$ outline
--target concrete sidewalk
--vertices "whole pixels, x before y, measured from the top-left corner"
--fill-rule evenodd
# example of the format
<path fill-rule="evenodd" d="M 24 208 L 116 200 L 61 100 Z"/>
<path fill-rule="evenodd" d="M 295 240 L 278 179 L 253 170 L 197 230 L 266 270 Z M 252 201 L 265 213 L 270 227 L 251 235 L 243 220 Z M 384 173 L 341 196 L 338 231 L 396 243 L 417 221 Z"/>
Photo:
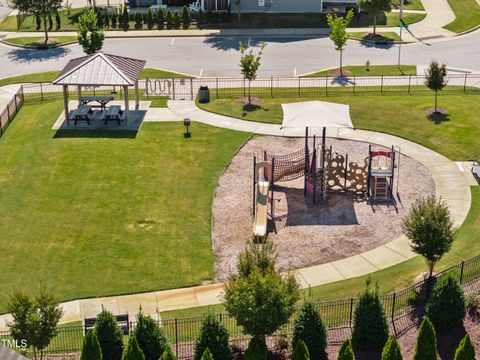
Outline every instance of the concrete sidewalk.
<path fill-rule="evenodd" d="M 437 153 L 420 145 L 401 138 L 386 134 L 369 131 L 345 129 L 337 130 L 329 129 L 327 136 L 337 138 L 368 142 L 389 147 L 393 145 L 400 146 L 402 154 L 417 160 L 429 169 L 435 182 L 436 195 L 446 201 L 450 209 L 456 225 L 461 225 L 467 216 L 471 205 L 470 182 L 456 163 Z M 158 318 L 158 313 L 163 311 L 218 304 L 221 300 L 223 284 L 215 284 L 187 288 L 130 295 L 78 300 L 62 303 L 64 314 L 60 322 L 64 323 L 81 320 L 85 317 L 94 317 L 103 306 L 117 314 L 127 312 L 131 315 L 136 314 L 140 305 L 146 313 Z M 388 243 L 375 249 L 345 259 L 297 270 L 296 272 L 302 288 L 312 287 L 365 275 L 398 264 L 415 256 L 406 237 L 401 236 Z M 214 114 L 201 110 L 192 101 L 168 101 L 169 110 L 151 108 L 147 114 L 148 121 L 163 121 L 188 117 L 195 121 L 228 129 L 268 135 L 304 137 L 304 129 L 291 129 L 283 131 L 279 125 L 257 123 Z M 9 315 L 2 315 L 0 319 L 0 330 L 5 329 L 7 323 L 10 319 Z"/>
<path fill-rule="evenodd" d="M 447 0 L 421 0 L 427 14 L 427 16 L 422 21 L 410 25 L 409 30 L 419 41 L 456 36 L 456 33 L 442 28 L 456 19 L 454 12 L 449 5 Z"/>

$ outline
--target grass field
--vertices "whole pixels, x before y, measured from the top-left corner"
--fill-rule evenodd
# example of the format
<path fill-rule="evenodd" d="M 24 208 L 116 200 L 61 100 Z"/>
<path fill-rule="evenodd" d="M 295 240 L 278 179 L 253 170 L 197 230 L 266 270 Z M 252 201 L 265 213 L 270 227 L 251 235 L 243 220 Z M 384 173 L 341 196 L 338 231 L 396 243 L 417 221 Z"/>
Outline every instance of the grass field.
<path fill-rule="evenodd" d="M 480 4 L 475 0 L 447 0 L 450 6 L 455 14 L 456 18 L 453 22 L 444 27 L 447 29 L 454 32 L 459 33 L 469 30 L 476 27 L 480 25 Z"/>
<path fill-rule="evenodd" d="M 63 300 L 83 297 L 147 291 L 200 284 L 203 280 L 212 279 L 214 255 L 211 250 L 211 199 L 219 174 L 238 148 L 249 135 L 198 124 L 192 126 L 192 139 L 185 140 L 182 135 L 184 130 L 182 123 L 145 123 L 134 138 L 131 133 L 108 131 L 83 131 L 55 132 L 51 127 L 62 110 L 62 100 L 24 106 L 0 142 L 2 157 L 0 165 L 0 207 L 3 215 L 0 219 L 0 252 L 2 256 L 0 267 L 0 282 L 2 286 L 0 297 L 0 312 L 5 310 L 5 297 L 17 286 L 34 291 L 41 283 Z"/>
<path fill-rule="evenodd" d="M 3 41 L 14 45 L 39 46 L 44 45 L 44 37 L 18 37 L 12 38 L 3 39 Z M 62 44 L 78 41 L 76 36 L 54 36 L 49 38 L 49 45 Z"/>
<path fill-rule="evenodd" d="M 74 19 L 77 19 L 83 11 L 83 9 L 72 9 L 70 15 L 64 10 L 59 11 L 61 22 L 61 27 L 60 31 L 71 31 L 75 30 L 74 25 Z M 0 24 L 0 31 L 9 31 L 13 32 L 17 31 L 17 25 L 16 16 L 7 16 Z M 24 21 L 23 21 L 19 30 L 22 31 L 36 31 L 36 24 L 35 17 L 31 16 L 26 16 Z M 43 18 L 42 21 L 42 26 L 39 32 L 43 32 Z M 53 19 L 53 26 L 55 31 L 55 19 Z"/>
<path fill-rule="evenodd" d="M 351 76 L 376 76 L 387 75 L 391 76 L 410 75 L 416 75 L 417 71 L 416 65 L 401 65 L 400 69 L 395 65 L 370 65 L 368 72 L 365 65 L 360 65 L 356 66 L 344 66 L 343 69 L 346 75 Z M 316 72 L 303 77 L 335 76 L 338 76 L 339 69 L 337 68 Z"/>
<path fill-rule="evenodd" d="M 480 159 L 480 151 L 478 141 L 480 130 L 478 124 L 480 120 L 480 103 L 478 95 L 457 95 L 449 94 L 439 97 L 439 107 L 449 110 L 448 116 L 440 122 L 430 120 L 424 111 L 433 106 L 433 95 L 391 95 L 387 97 L 362 95 L 363 96 L 347 96 L 337 95 L 333 97 L 322 96 L 303 98 L 299 97 L 287 98 L 264 98 L 262 103 L 252 108 L 236 103 L 235 98 L 213 99 L 209 104 L 198 104 L 205 110 L 247 120 L 280 124 L 283 118 L 281 103 L 316 100 L 350 104 L 353 123 L 356 128 L 380 131 L 400 136 L 419 143 L 436 151 L 454 160 Z"/>
<path fill-rule="evenodd" d="M 404 9 L 413 10 L 424 10 L 424 7 L 421 1 L 422 0 L 407 0 L 409 1 L 405 1 L 404 8 Z"/>

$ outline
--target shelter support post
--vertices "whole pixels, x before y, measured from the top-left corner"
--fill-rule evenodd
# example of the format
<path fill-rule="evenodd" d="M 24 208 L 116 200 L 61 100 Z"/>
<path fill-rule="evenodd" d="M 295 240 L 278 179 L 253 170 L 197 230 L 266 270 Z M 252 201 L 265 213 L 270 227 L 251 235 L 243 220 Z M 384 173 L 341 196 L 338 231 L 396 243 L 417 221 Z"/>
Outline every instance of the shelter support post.
<path fill-rule="evenodd" d="M 139 80 L 135 81 L 135 110 L 138 111 L 139 109 L 139 92 L 138 81 Z"/>
<path fill-rule="evenodd" d="M 63 92 L 64 104 L 65 118 L 67 122 L 67 125 L 71 125 L 69 123 L 69 116 L 68 99 L 68 87 L 67 85 L 63 85 Z"/>
<path fill-rule="evenodd" d="M 79 85 L 77 86 L 78 102 L 78 106 L 82 105 L 81 104 L 81 98 L 82 94 L 81 85 Z"/>
<path fill-rule="evenodd" d="M 125 125 L 128 125 L 129 113 L 129 101 L 128 90 L 128 86 L 124 86 L 125 105 Z"/>

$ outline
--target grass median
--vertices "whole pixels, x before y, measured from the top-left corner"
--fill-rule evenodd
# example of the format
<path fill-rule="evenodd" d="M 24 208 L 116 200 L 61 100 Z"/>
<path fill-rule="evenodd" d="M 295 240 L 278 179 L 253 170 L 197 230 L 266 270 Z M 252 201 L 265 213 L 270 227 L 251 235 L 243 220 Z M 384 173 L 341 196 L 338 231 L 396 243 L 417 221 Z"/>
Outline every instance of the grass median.
<path fill-rule="evenodd" d="M 480 25 L 480 4 L 475 0 L 447 0 L 450 6 L 455 14 L 456 19 L 452 22 L 444 27 L 446 29 L 458 33 L 464 32 L 474 28 Z"/>

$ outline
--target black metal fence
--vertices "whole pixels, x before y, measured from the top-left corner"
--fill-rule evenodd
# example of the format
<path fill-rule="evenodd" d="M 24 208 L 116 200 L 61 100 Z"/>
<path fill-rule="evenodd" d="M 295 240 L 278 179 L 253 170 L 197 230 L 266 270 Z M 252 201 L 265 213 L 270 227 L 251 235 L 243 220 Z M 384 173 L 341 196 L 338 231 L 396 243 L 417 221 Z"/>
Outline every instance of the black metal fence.
<path fill-rule="evenodd" d="M 448 274 L 456 276 L 467 293 L 480 293 L 480 255 L 447 269 L 437 274 L 431 279 L 422 281 L 395 293 L 382 295 L 381 299 L 390 325 L 390 332 L 400 336 L 408 330 L 418 325 L 422 317 L 425 306 L 428 301 L 433 285 L 437 279 Z M 354 310 L 358 300 L 354 298 L 344 300 L 323 302 L 318 302 L 317 305 L 329 328 L 328 341 L 329 345 L 339 345 L 346 337 L 350 337 L 354 318 L 353 319 Z M 164 330 L 172 345 L 174 351 L 180 359 L 192 359 L 195 340 L 199 333 L 203 317 L 192 317 L 188 318 L 159 320 L 159 324 Z M 58 328 L 58 334 L 46 350 L 46 354 L 52 357 L 62 354 L 62 358 L 70 357 L 77 359 L 81 350 L 84 333 L 83 326 L 62 326 Z M 243 350 L 248 345 L 249 336 L 242 334 L 242 329 L 236 322 L 234 318 L 227 314 L 216 314 L 217 318 L 229 331 L 232 347 Z M 267 344 L 270 349 L 280 348 L 290 341 L 292 333 L 293 319 L 292 319 L 275 334 L 267 338 Z M 8 332 L 0 333 L 0 339 L 11 339 Z M 130 322 L 129 331 L 135 328 L 135 322 Z"/>
<path fill-rule="evenodd" d="M 1 111 L 0 116 L 0 136 L 2 136 L 6 130 L 13 120 L 15 116 L 18 112 L 22 106 L 24 102 L 23 89 L 21 86 L 15 95 L 14 95 L 5 108 Z"/>

